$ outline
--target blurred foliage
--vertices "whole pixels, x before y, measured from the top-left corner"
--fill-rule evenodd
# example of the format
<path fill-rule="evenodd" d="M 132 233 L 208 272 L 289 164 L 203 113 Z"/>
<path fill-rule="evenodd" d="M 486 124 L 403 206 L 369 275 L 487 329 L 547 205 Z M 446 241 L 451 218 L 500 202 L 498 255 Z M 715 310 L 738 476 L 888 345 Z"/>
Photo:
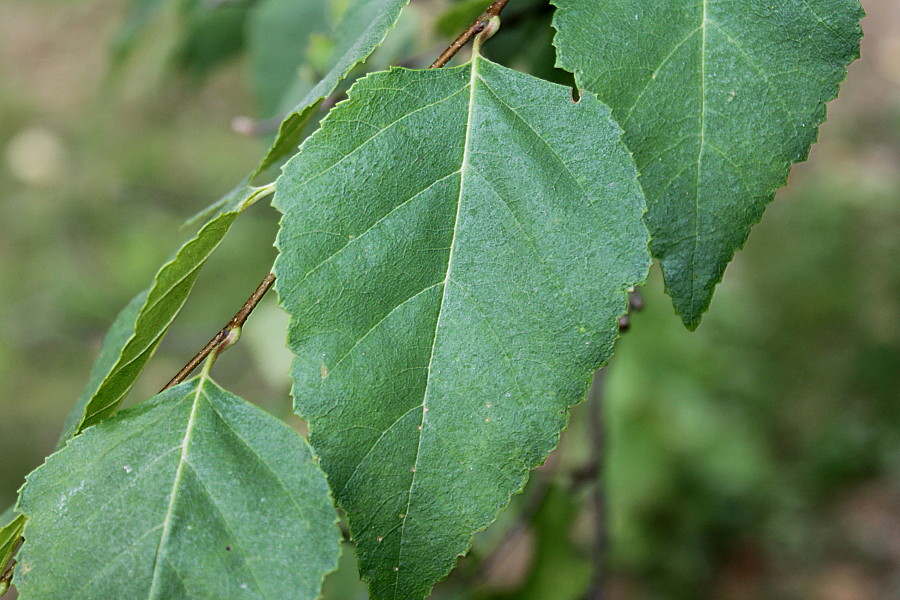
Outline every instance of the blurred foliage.
<path fill-rule="evenodd" d="M 900 4 L 892 0 L 867 1 L 863 49 L 807 163 L 798 167 L 728 271 L 705 321 L 694 335 L 683 330 L 656 275 L 643 291 L 647 308 L 634 316 L 598 391 L 606 422 L 604 464 L 609 552 L 603 562 L 608 598 L 616 600 L 886 600 L 900 597 L 900 215 Z M 233 187 L 264 151 L 264 140 L 238 135 L 229 127 L 236 116 L 269 117 L 257 99 L 252 62 L 240 51 L 255 11 L 268 0 L 146 0 L 130 3 L 111 0 L 9 0 L 0 5 L 0 200 L 5 208 L 0 240 L 0 511 L 12 501 L 24 475 L 52 451 L 67 411 L 78 397 L 107 327 L 121 307 L 148 283 L 156 269 L 189 234 L 180 222 Z M 433 596 L 444 600 L 575 599 L 584 597 L 594 561 L 596 432 L 586 404 L 577 407 L 559 448 L 491 528 L 477 536 L 472 552 Z M 272 264 L 277 214 L 261 204 L 242 216 L 198 280 L 197 290 L 133 392 L 131 404 L 151 396 L 234 312 Z M 284 315 L 269 296 L 248 323 L 243 341 L 221 359 L 215 374 L 222 384 L 304 430 L 290 411 Z M 417 0 L 368 68 L 427 66 L 478 8 L 468 1 Z M 533 0 L 512 0 L 502 30 L 485 48 L 493 60 L 565 83 L 572 79 L 552 66 L 550 12 Z M 366 598 L 356 576 L 352 545 L 347 544 L 340 568 L 326 583 L 328 600 Z"/>

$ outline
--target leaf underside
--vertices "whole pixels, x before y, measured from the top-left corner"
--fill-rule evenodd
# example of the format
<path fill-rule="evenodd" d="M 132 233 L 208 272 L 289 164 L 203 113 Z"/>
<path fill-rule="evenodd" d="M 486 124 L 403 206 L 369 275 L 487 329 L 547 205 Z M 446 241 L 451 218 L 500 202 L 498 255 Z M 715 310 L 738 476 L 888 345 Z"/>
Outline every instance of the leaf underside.
<path fill-rule="evenodd" d="M 600 9 L 596 0 L 551 0 L 558 8 L 554 21 L 559 66 L 573 72 L 580 87 L 592 91 L 611 107 L 636 161 L 648 204 L 647 223 L 653 236 L 652 253 L 660 260 L 668 292 L 685 324 L 693 330 L 697 326 L 726 267 L 789 174 L 791 164 L 805 159 L 825 116 L 825 103 L 836 96 L 848 64 L 858 57 L 863 11 L 856 0 L 609 0 Z"/>
<path fill-rule="evenodd" d="M 339 536 L 326 479 L 314 462 L 307 443 L 285 424 L 200 377 L 169 390 L 138 406 L 85 431 L 28 477 L 18 507 L 29 518 L 14 582 L 23 600 L 120 598 L 183 599 L 291 598 L 309 600 L 317 599 L 323 578 L 337 563 Z"/>
<path fill-rule="evenodd" d="M 570 406 L 584 398 L 593 371 L 609 358 L 629 288 L 643 280 L 649 264 L 643 202 L 634 166 L 606 107 L 589 94 L 574 104 L 570 90 L 478 59 L 454 69 L 419 71 L 397 69 L 360 79 L 285 168 L 276 185 L 275 205 L 285 214 L 278 238 L 277 287 L 283 306 L 292 316 L 288 342 L 296 357 L 293 369 L 295 410 L 310 422 L 312 440 L 357 542 L 360 569 L 374 599 L 419 599 L 450 571 L 476 531 L 486 527 L 555 446 Z"/>

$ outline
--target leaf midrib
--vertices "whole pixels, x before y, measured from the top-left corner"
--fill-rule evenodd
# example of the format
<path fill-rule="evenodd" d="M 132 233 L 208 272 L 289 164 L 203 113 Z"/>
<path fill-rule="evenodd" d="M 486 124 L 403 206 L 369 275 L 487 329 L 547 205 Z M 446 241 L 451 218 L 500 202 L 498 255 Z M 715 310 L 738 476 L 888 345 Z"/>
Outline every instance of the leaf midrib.
<path fill-rule="evenodd" d="M 480 59 L 476 49 L 471 60 L 471 67 L 469 83 L 469 100 L 466 121 L 466 128 L 460 172 L 459 190 L 451 244 L 435 329 L 435 334 L 432 343 L 426 377 L 426 384 L 421 405 L 422 419 L 418 429 L 418 443 L 412 471 L 412 479 L 410 485 L 407 504 L 400 529 L 400 538 L 393 597 L 397 597 L 404 547 L 404 533 L 409 514 L 418 471 L 418 466 L 425 430 L 428 398 L 432 377 L 432 369 L 436 346 L 443 316 L 448 287 L 458 235 L 458 230 L 467 172 L 469 167 L 473 117 L 475 105 L 475 96 L 476 82 L 479 78 L 477 65 Z"/>
<path fill-rule="evenodd" d="M 160 572 L 160 560 L 165 546 L 171 533 L 172 520 L 182 477 L 189 453 L 189 448 L 196 421 L 202 390 L 206 377 L 206 369 L 198 381 L 191 410 L 182 444 L 181 454 L 170 494 L 170 500 L 163 523 L 163 529 L 154 559 L 154 565 L 150 589 L 148 596 L 148 600 L 154 600 L 159 592 Z"/>
<path fill-rule="evenodd" d="M 691 272 L 691 290 L 689 306 L 694 310 L 697 290 L 698 286 L 696 278 L 696 256 L 699 244 L 700 204 L 700 181 L 702 170 L 702 159 L 705 146 L 706 126 L 706 106 L 707 102 L 706 77 L 706 50 L 708 31 L 708 0 L 703 0 L 701 23 L 699 27 L 701 31 L 701 69 L 700 78 L 701 108 L 699 117 L 700 123 L 700 131 L 696 169 L 696 185 L 694 197 L 694 229 L 693 244 L 690 264 Z"/>

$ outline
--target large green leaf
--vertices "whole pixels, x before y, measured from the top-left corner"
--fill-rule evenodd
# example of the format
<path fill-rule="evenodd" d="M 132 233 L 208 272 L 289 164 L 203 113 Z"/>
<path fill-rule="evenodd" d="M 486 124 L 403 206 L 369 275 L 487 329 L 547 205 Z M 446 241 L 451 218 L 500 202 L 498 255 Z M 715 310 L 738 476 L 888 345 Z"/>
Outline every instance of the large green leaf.
<path fill-rule="evenodd" d="M 18 507 L 29 519 L 14 581 L 23 600 L 123 598 L 178 599 L 220 599 L 253 598 L 313 600 L 318 596 L 324 575 L 336 567 L 340 537 L 327 483 L 304 440 L 281 422 L 200 376 L 83 432 L 28 477 Z"/>
<path fill-rule="evenodd" d="M 857 0 L 699 0 L 552 0 L 559 7 L 554 21 L 559 65 L 575 73 L 579 85 L 595 93 L 612 107 L 614 116 L 625 130 L 625 141 L 634 154 L 648 202 L 647 221 L 653 236 L 652 251 L 661 262 L 667 288 L 683 321 L 691 330 L 698 325 L 733 253 L 741 247 L 778 187 L 784 184 L 792 163 L 805 159 L 825 116 L 825 103 L 836 96 L 848 64 L 858 57 L 862 11 Z"/>
<path fill-rule="evenodd" d="M 87 386 L 67 419 L 60 442 L 62 444 L 85 428 L 106 418 L 114 412 L 134 383 L 184 304 L 203 265 L 224 237 L 237 217 L 250 202 L 259 189 L 242 184 L 230 194 L 220 212 L 206 223 L 192 239 L 185 243 L 172 259 L 160 268 L 151 287 L 134 298 L 118 316 L 102 345 L 100 355 L 93 368 Z"/>
<path fill-rule="evenodd" d="M 381 43 L 398 18 L 401 10 L 410 0 L 350 0 L 341 18 L 330 33 L 335 44 L 323 77 L 297 104 L 281 125 L 275 141 L 253 175 L 257 175 L 295 152 L 304 129 L 321 102 L 332 93 L 340 81 L 358 64 L 371 54 Z"/>
<path fill-rule="evenodd" d="M 277 284 L 283 305 L 292 316 L 288 342 L 296 355 L 293 371 L 296 411 L 310 422 L 312 440 L 357 540 L 361 571 L 374 599 L 421 599 L 467 549 L 473 533 L 488 525 L 556 444 L 570 406 L 584 398 L 593 371 L 609 358 L 629 288 L 643 280 L 649 264 L 643 202 L 634 166 L 606 107 L 588 93 L 576 104 L 569 90 L 475 57 L 474 62 L 449 70 L 412 71 L 396 69 L 362 78 L 288 164 L 276 185 L 276 206 L 285 214 L 278 239 Z"/>

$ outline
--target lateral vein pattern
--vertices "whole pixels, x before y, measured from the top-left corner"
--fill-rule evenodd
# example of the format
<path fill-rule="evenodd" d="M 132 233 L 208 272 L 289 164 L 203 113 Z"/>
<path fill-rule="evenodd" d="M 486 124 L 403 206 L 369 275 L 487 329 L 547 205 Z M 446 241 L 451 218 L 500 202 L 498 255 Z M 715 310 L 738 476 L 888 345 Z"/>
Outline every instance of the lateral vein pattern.
<path fill-rule="evenodd" d="M 570 407 L 584 397 L 593 371 L 608 359 L 629 288 L 643 281 L 649 264 L 648 234 L 641 218 L 645 209 L 634 166 L 606 107 L 588 93 L 576 104 L 569 90 L 476 58 L 462 67 L 425 71 L 397 69 L 360 79 L 287 165 L 277 183 L 274 204 L 284 215 L 278 239 L 277 288 L 282 304 L 292 316 L 288 342 L 296 357 L 293 368 L 295 411 L 310 422 L 310 437 L 340 503 L 347 511 L 362 571 L 374 600 L 421 599 L 467 549 L 473 533 L 489 525 L 555 445 Z"/>

